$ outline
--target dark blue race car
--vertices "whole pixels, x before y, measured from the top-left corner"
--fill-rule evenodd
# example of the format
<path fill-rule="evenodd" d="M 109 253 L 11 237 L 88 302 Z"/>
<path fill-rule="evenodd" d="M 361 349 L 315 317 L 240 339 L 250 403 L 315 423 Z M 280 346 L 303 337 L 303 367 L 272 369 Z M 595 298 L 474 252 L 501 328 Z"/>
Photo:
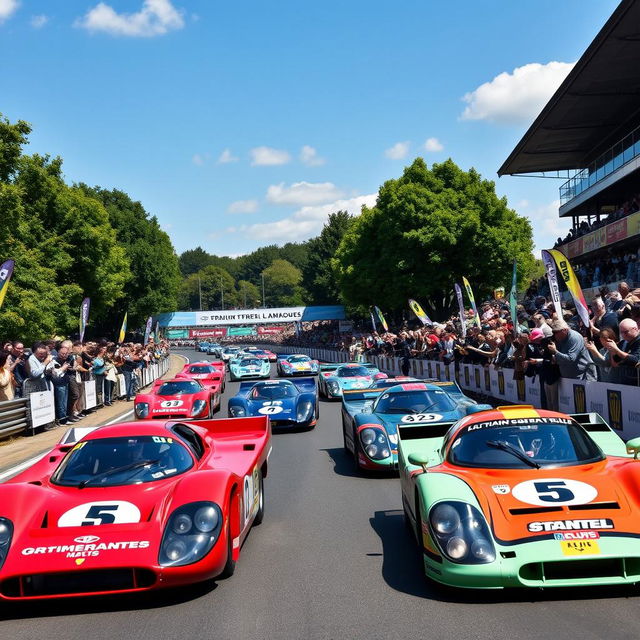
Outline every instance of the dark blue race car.
<path fill-rule="evenodd" d="M 238 394 L 230 399 L 228 406 L 229 417 L 240 417 L 266 415 L 270 417 L 272 428 L 313 428 L 316 424 L 319 414 L 319 407 L 316 384 L 314 378 L 299 378 L 292 381 L 288 380 L 268 380 L 257 382 L 245 382 L 240 384 Z"/>

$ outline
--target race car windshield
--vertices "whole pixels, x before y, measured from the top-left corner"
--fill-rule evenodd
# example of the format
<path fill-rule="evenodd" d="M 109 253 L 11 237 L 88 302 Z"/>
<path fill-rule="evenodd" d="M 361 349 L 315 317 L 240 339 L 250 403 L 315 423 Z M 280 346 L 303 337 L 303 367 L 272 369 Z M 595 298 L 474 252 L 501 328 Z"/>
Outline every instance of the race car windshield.
<path fill-rule="evenodd" d="M 359 367 L 340 367 L 336 372 L 337 377 L 355 377 L 370 376 L 370 373 L 368 369 L 364 367 Z"/>
<path fill-rule="evenodd" d="M 409 391 L 392 393 L 384 393 L 379 399 L 375 409 L 375 413 L 396 414 L 400 414 L 423 413 L 427 411 L 442 411 L 446 412 L 455 410 L 455 407 L 451 400 L 446 393 L 442 391 L 422 390 Z"/>
<path fill-rule="evenodd" d="M 265 384 L 261 385 L 256 385 L 251 392 L 251 399 L 262 400 L 271 400 L 289 397 L 294 397 L 297 393 L 296 388 L 292 385 L 279 384 L 275 385 L 270 385 Z"/>
<path fill-rule="evenodd" d="M 158 436 L 128 436 L 126 437 L 102 438 L 78 443 L 66 457 L 51 479 L 54 484 L 80 487 L 103 487 L 153 482 L 183 473 L 193 466 L 193 459 L 184 446 L 172 437 Z"/>
<path fill-rule="evenodd" d="M 448 455 L 448 461 L 459 466 L 493 468 L 521 468 L 555 466 L 569 466 L 596 462 L 605 459 L 601 451 L 580 425 L 567 419 L 565 422 L 550 422 L 542 423 L 521 421 L 521 424 L 504 426 L 483 426 L 490 423 L 472 424 L 464 428 L 452 443 Z"/>
<path fill-rule="evenodd" d="M 261 363 L 260 360 L 253 358 L 250 359 L 246 358 L 248 359 L 243 359 L 239 362 L 241 367 L 254 366 L 261 367 Z"/>
<path fill-rule="evenodd" d="M 156 395 L 163 396 L 169 396 L 185 394 L 191 394 L 196 393 L 202 390 L 202 387 L 193 381 L 184 380 L 186 381 L 175 381 L 162 384 L 156 392 Z"/>
<path fill-rule="evenodd" d="M 215 372 L 215 368 L 209 365 L 202 365 L 200 366 L 193 366 L 189 368 L 189 372 L 193 374 L 207 374 Z"/>
<path fill-rule="evenodd" d="M 287 360 L 291 363 L 305 363 L 310 361 L 311 359 L 307 356 L 301 355 L 303 356 L 292 356 Z"/>

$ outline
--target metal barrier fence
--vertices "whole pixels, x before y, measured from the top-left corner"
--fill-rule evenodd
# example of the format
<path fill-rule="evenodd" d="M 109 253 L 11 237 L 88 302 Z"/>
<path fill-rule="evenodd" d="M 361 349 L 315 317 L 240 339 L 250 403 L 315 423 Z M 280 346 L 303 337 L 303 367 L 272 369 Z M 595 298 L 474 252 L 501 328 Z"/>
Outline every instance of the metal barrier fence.
<path fill-rule="evenodd" d="M 46 388 L 46 383 L 25 381 L 24 388 L 27 393 L 26 397 L 0 402 L 0 439 L 22 433 L 26 435 L 32 435 L 37 428 L 55 422 L 55 403 L 53 390 Z M 145 368 L 134 371 L 134 375 L 138 378 L 138 388 L 142 389 L 161 377 L 168 371 L 170 358 L 166 357 L 158 362 L 151 364 Z M 92 409 L 103 404 L 103 395 L 97 387 L 95 377 L 91 373 L 88 379 L 81 382 L 81 390 L 84 409 Z M 120 399 L 126 395 L 126 384 L 124 375 L 118 373 L 111 397 Z"/>
<path fill-rule="evenodd" d="M 420 359 L 411 359 L 408 374 L 420 378 L 433 378 L 441 380 L 456 380 L 463 390 L 486 395 L 497 400 L 517 404 L 529 404 L 540 408 L 542 391 L 539 377 L 514 380 L 514 370 L 497 368 L 493 365 L 487 366 L 460 363 L 447 365 L 443 362 Z M 589 382 L 576 379 L 560 378 L 558 392 L 559 410 L 564 413 L 598 412 L 625 439 L 640 437 L 640 390 L 637 386 L 598 382 Z M 348 353 L 329 349 L 297 347 L 284 347 L 280 345 L 269 345 L 270 349 L 276 353 L 305 353 L 313 358 L 330 362 L 344 362 L 350 360 Z M 401 357 L 373 356 L 366 359 L 386 374 L 401 375 Z"/>

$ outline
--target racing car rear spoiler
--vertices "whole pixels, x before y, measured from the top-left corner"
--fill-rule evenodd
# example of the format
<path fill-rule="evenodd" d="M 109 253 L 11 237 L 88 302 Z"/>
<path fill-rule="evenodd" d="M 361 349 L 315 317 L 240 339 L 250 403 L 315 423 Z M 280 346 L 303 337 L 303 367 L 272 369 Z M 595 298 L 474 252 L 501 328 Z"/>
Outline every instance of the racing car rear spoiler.
<path fill-rule="evenodd" d="M 215 436 L 240 436 L 250 438 L 259 438 L 270 432 L 270 421 L 268 416 L 248 416 L 250 417 L 227 418 L 191 421 L 185 424 L 189 427 L 197 426 L 205 429 Z M 173 424 L 182 424 L 179 420 Z"/>

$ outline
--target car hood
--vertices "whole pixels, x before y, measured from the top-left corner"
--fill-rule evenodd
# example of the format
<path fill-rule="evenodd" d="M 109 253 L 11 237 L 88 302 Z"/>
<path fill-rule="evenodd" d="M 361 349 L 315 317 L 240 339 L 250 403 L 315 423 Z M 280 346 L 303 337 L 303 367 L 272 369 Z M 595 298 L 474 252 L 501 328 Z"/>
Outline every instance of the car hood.
<path fill-rule="evenodd" d="M 157 564 L 158 550 L 172 494 L 180 478 L 139 485 L 103 488 L 89 488 L 81 489 L 51 485 L 35 486 L 26 482 L 10 486 L 3 493 L 3 500 L 11 501 L 14 530 L 10 551 L 2 570 L 2 575 L 38 573 L 45 571 L 66 571 L 76 567 L 95 568 L 110 566 L 147 566 Z"/>
<path fill-rule="evenodd" d="M 354 377 L 346 377 L 341 378 L 337 377 L 333 378 L 335 380 L 339 382 L 340 386 L 344 389 L 362 389 L 369 388 L 373 379 L 371 376 L 356 376 Z"/>
<path fill-rule="evenodd" d="M 608 458 L 600 463 L 549 469 L 519 469 L 515 470 L 493 469 L 456 469 L 455 475 L 462 478 L 473 490 L 498 540 L 510 542 L 541 538 L 553 538 L 555 534 L 578 530 L 598 531 L 598 535 L 626 533 L 640 534 L 640 519 L 637 515 L 640 504 L 640 463 L 626 458 Z"/>
<path fill-rule="evenodd" d="M 276 419 L 295 414 L 296 410 L 297 398 L 282 398 L 284 399 L 271 401 L 265 400 L 252 400 L 248 401 L 250 415 L 267 415 Z"/>

